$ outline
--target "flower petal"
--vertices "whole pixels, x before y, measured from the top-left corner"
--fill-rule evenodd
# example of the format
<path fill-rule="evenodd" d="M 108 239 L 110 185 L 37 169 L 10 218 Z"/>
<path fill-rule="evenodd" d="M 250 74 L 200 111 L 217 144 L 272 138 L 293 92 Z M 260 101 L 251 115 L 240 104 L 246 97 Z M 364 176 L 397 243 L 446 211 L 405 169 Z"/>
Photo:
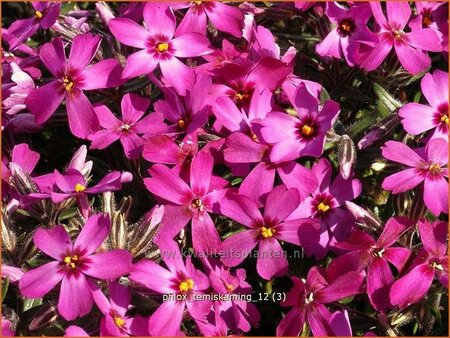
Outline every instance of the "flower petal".
<path fill-rule="evenodd" d="M 382 148 L 382 154 L 385 158 L 390 160 L 396 162 L 412 167 L 415 167 L 424 160 L 413 150 L 405 144 L 401 142 L 395 141 L 387 141 Z"/>
<path fill-rule="evenodd" d="M 412 47 L 408 44 L 403 42 L 396 42 L 394 46 L 398 57 L 401 64 L 407 71 L 413 75 L 416 75 L 426 70 L 431 64 L 431 58 L 424 52 L 419 50 Z"/>
<path fill-rule="evenodd" d="M 448 196 L 449 188 L 447 180 L 443 177 L 432 177 L 428 176 L 424 182 L 424 200 L 425 204 L 431 211 L 435 216 L 439 216 L 442 212 L 448 215 Z"/>
<path fill-rule="evenodd" d="M 254 230 L 247 230 L 234 234 L 224 240 L 222 244 L 222 249 L 223 255 L 221 258 L 222 263 L 228 266 L 235 266 L 240 264 L 253 250 L 258 243 L 257 238 L 257 232 Z"/>
<path fill-rule="evenodd" d="M 183 314 L 185 307 L 185 302 L 171 301 L 167 301 L 162 303 L 159 307 L 150 317 L 148 326 L 150 335 L 153 336 L 178 336 L 180 332 L 180 327 L 182 320 Z"/>
<path fill-rule="evenodd" d="M 123 78 L 127 78 L 125 79 L 136 77 L 142 75 L 150 74 L 156 68 L 158 64 L 158 60 L 148 53 L 145 49 L 134 53 L 128 56 L 125 67 L 122 74 Z"/>
<path fill-rule="evenodd" d="M 189 33 L 177 37 L 170 41 L 174 49 L 173 55 L 184 58 L 201 56 L 213 52 L 209 47 L 210 44 L 208 39 L 204 35 L 197 33 Z"/>
<path fill-rule="evenodd" d="M 84 69 L 92 60 L 99 47 L 101 42 L 101 37 L 99 36 L 88 33 L 86 34 L 82 34 L 76 35 L 72 42 L 70 53 L 68 60 L 68 65 L 72 68 L 80 70 Z"/>
<path fill-rule="evenodd" d="M 155 262 L 147 259 L 144 259 L 133 265 L 129 278 L 131 280 L 150 289 L 162 294 L 170 294 L 175 292 L 171 287 L 170 281 L 173 277 L 172 273 Z"/>
<path fill-rule="evenodd" d="M 367 292 L 371 303 L 374 308 L 379 311 L 386 311 L 387 308 L 391 306 L 390 301 L 389 293 L 389 289 L 394 279 L 388 263 L 382 258 L 375 257 L 371 262 L 368 267 L 367 278 Z"/>
<path fill-rule="evenodd" d="M 126 275 L 131 271 L 132 265 L 132 259 L 131 254 L 126 250 L 119 249 L 96 254 L 89 256 L 89 261 L 83 269 L 83 273 L 92 277 L 100 279 L 107 280 L 117 278 Z"/>
<path fill-rule="evenodd" d="M 412 169 L 407 169 L 394 174 L 389 176 L 385 178 L 382 184 L 383 189 L 393 191 L 391 192 L 395 194 L 407 191 L 412 189 L 422 182 L 424 180 L 423 176 L 419 174 L 416 168 L 410 168 Z"/>
<path fill-rule="evenodd" d="M 39 298 L 45 295 L 57 285 L 62 279 L 64 275 L 59 269 L 60 262 L 54 261 L 38 267 L 27 272 L 22 276 L 19 282 L 19 286 L 21 294 L 28 298 Z"/>
<path fill-rule="evenodd" d="M 144 28 L 133 21 L 127 18 L 114 18 L 109 21 L 108 25 L 111 32 L 118 41 L 125 45 L 143 49 L 146 48 L 146 42 L 150 35 L 148 31 Z"/>
<path fill-rule="evenodd" d="M 81 74 L 83 81 L 79 86 L 82 90 L 92 90 L 104 88 L 108 88 L 117 87 L 121 85 L 123 81 L 122 78 L 122 67 L 118 61 L 114 59 L 108 59 L 99 62 L 89 67 L 84 69 Z"/>
<path fill-rule="evenodd" d="M 168 38 L 172 38 L 175 31 L 176 23 L 176 19 L 171 6 L 163 2 L 148 2 L 145 6 L 143 12 L 144 21 L 148 30 L 152 36 L 157 35 L 162 35 Z"/>
<path fill-rule="evenodd" d="M 401 122 L 405 130 L 409 133 L 413 135 L 417 135 L 424 132 L 436 127 L 436 123 L 434 121 L 434 116 L 436 109 L 422 104 L 414 103 L 409 103 L 399 109 L 399 116 L 403 118 Z"/>
<path fill-rule="evenodd" d="M 259 243 L 257 265 L 257 270 L 259 275 L 263 278 L 268 280 L 275 276 L 281 276 L 285 275 L 288 271 L 288 262 L 284 252 L 279 242 L 273 237 L 269 238 L 260 240 Z"/>
<path fill-rule="evenodd" d="M 305 312 L 304 307 L 299 308 L 295 307 L 287 313 L 281 321 L 277 327 L 276 332 L 276 336 L 290 336 L 294 337 L 299 336 L 303 328 L 306 313 Z"/>
<path fill-rule="evenodd" d="M 89 135 L 95 132 L 99 129 L 99 122 L 94 110 L 89 100 L 81 90 L 77 90 L 76 92 L 66 95 L 66 103 L 69 125 L 71 132 L 76 136 L 81 138 L 85 138 Z"/>
<path fill-rule="evenodd" d="M 443 257 L 447 250 L 447 243 L 446 245 L 447 233 L 448 227 L 446 222 L 438 221 L 431 223 L 424 219 L 418 221 L 418 226 L 421 240 L 424 247 L 429 254 L 438 257 Z"/>
<path fill-rule="evenodd" d="M 194 70 L 176 58 L 173 57 L 167 60 L 160 60 L 160 68 L 165 80 L 172 86 L 175 88 L 179 95 L 184 96 L 188 90 L 192 89 L 195 81 L 195 74 Z"/>
<path fill-rule="evenodd" d="M 84 252 L 87 255 L 94 253 L 97 249 L 103 242 L 106 238 L 109 232 L 110 228 L 110 220 L 108 214 L 97 214 L 90 217 L 85 224 L 79 234 L 74 244 L 74 248 Z"/>
<path fill-rule="evenodd" d="M 45 253 L 56 260 L 62 260 L 66 254 L 72 250 L 72 243 L 68 234 L 64 227 L 62 225 L 58 225 L 51 229 L 45 230 L 42 228 L 37 229 L 34 235 L 33 240 L 36 246 Z"/>
<path fill-rule="evenodd" d="M 264 216 L 265 221 L 270 220 L 277 224 L 284 220 L 288 216 L 297 208 L 300 202 L 300 198 L 297 189 L 293 188 L 288 189 L 283 185 L 275 187 L 268 195 L 265 205 Z"/>
<path fill-rule="evenodd" d="M 214 162 L 212 157 L 208 151 L 199 151 L 196 155 L 192 160 L 191 164 L 190 173 L 190 183 L 192 191 L 196 196 L 204 196 L 208 192 L 210 185 Z"/>
<path fill-rule="evenodd" d="M 220 201 L 220 212 L 224 215 L 234 220 L 247 227 L 252 228 L 259 224 L 264 224 L 263 218 L 258 208 L 254 202 L 249 198 L 247 196 L 231 193 Z"/>
<path fill-rule="evenodd" d="M 60 89 L 60 83 L 57 81 L 53 81 L 49 83 L 34 90 L 30 92 L 25 100 L 25 103 L 30 112 L 34 114 L 36 118 L 36 123 L 41 124 L 45 123 L 56 110 L 60 105 L 64 98 L 64 93 Z"/>
<path fill-rule="evenodd" d="M 60 37 L 56 37 L 51 43 L 47 43 L 42 46 L 39 53 L 39 56 L 47 69 L 51 72 L 54 77 L 58 77 L 62 75 L 65 70 L 66 66 L 66 59 L 64 51 L 64 47 L 62 39 Z"/>
<path fill-rule="evenodd" d="M 211 218 L 207 212 L 206 212 L 201 215 L 195 216 L 192 219 L 192 235 L 193 247 L 196 252 L 207 252 L 208 255 L 213 254 L 220 250 L 221 244 L 219 235 L 215 226 Z"/>
<path fill-rule="evenodd" d="M 58 305 L 58 311 L 63 318 L 69 321 L 73 320 L 79 316 L 83 316 L 89 313 L 92 308 L 93 303 L 93 299 L 90 288 L 84 275 L 82 274 L 68 274 L 62 279 L 61 288 Z"/>

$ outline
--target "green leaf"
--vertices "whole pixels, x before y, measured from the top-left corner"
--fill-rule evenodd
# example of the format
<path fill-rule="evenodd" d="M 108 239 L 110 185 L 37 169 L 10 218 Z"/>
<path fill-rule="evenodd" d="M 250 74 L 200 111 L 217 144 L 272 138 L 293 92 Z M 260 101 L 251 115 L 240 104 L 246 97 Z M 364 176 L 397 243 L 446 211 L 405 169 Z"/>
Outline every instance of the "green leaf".
<path fill-rule="evenodd" d="M 3 281 L 2 290 L 2 304 L 7 293 L 9 286 L 9 278 L 7 278 Z"/>
<path fill-rule="evenodd" d="M 73 218 L 77 216 L 78 214 L 78 207 L 72 207 L 64 210 L 61 214 L 58 219 L 60 223 L 65 220 Z"/>
<path fill-rule="evenodd" d="M 378 99 L 377 104 L 379 110 L 382 116 L 384 117 L 388 115 L 393 113 L 394 111 L 402 106 L 402 104 L 390 94 L 380 85 L 378 83 L 374 83 L 374 91 Z"/>
<path fill-rule="evenodd" d="M 360 120 L 354 123 L 345 130 L 345 134 L 346 134 L 352 139 L 356 139 L 358 135 L 359 135 L 368 130 L 370 128 L 369 127 L 373 126 L 376 121 L 377 115 L 372 113 L 373 114 L 367 114 Z"/>
<path fill-rule="evenodd" d="M 322 105 L 325 101 L 330 100 L 330 96 L 328 92 L 325 88 L 322 87 L 320 94 L 320 101 Z"/>
<path fill-rule="evenodd" d="M 242 177 L 236 177 L 238 178 L 234 178 L 231 182 L 232 187 L 233 186 L 237 185 L 242 182 L 243 178 L 242 180 Z"/>
<path fill-rule="evenodd" d="M 422 91 L 418 91 L 415 95 L 413 101 L 413 102 L 418 103 L 420 101 L 422 93 L 420 92 Z"/>
<path fill-rule="evenodd" d="M 42 298 L 38 298 L 34 299 L 24 299 L 23 308 L 23 312 L 27 311 L 33 308 L 42 304 Z"/>

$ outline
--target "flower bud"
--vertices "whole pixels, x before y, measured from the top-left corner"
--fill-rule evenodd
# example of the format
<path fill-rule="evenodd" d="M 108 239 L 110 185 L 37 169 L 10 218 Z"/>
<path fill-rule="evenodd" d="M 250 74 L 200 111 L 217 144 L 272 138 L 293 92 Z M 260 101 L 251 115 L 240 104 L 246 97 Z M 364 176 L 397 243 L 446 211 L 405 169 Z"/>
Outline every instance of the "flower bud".
<path fill-rule="evenodd" d="M 159 230 L 161 221 L 164 213 L 164 206 L 156 206 L 141 219 L 135 227 L 129 244 L 129 249 L 134 257 L 144 254 L 152 256 L 157 252 L 157 248 L 153 248 L 153 240 L 157 234 Z"/>
<path fill-rule="evenodd" d="M 400 123 L 397 114 L 391 114 L 376 124 L 362 137 L 358 143 L 358 148 L 361 150 L 365 149 L 371 146 L 377 142 L 384 141 L 385 138 L 390 136 Z"/>
<path fill-rule="evenodd" d="M 353 142 L 351 138 L 347 135 L 343 135 L 341 138 L 338 146 L 339 168 L 340 173 L 343 178 L 346 179 L 350 178 L 353 172 L 353 170 L 356 164 L 356 150 Z"/>
<path fill-rule="evenodd" d="M 101 1 L 95 4 L 97 14 L 98 14 L 102 22 L 107 26 L 110 20 L 114 18 L 116 18 L 115 17 L 114 13 L 107 2 Z"/>
<path fill-rule="evenodd" d="M 38 310 L 31 321 L 28 327 L 29 331 L 35 331 L 51 325 L 57 321 L 58 317 L 56 306 L 48 303 L 44 303 Z"/>

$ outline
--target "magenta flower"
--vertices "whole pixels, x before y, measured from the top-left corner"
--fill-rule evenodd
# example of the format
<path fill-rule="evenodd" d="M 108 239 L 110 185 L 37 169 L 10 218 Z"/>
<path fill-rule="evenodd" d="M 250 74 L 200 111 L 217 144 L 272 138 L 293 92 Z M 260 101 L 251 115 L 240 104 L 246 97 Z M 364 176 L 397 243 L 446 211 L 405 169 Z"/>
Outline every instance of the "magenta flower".
<path fill-rule="evenodd" d="M 11 322 L 4 317 L 2 315 L 1 322 L 1 335 L 2 337 L 13 336 L 11 337 L 15 336 L 15 332 L 12 329 L 12 327 Z"/>
<path fill-rule="evenodd" d="M 435 30 L 428 28 L 406 32 L 404 30 L 411 16 L 411 9 L 408 2 L 386 2 L 387 12 L 387 20 L 382 11 L 381 2 L 376 1 L 370 3 L 375 20 L 381 28 L 378 34 L 379 42 L 364 58 L 360 66 L 370 71 L 375 69 L 381 64 L 393 47 L 402 66 L 410 73 L 414 75 L 418 74 L 426 70 L 431 65 L 431 60 L 425 51 L 440 52 L 442 49 L 440 36 Z"/>
<path fill-rule="evenodd" d="M 50 28 L 56 21 L 60 13 L 61 4 L 56 2 L 44 2 L 36 1 L 31 3 L 34 9 L 34 14 L 32 18 L 15 21 L 8 29 L 8 33 L 11 37 L 9 42 L 10 46 L 8 50 L 12 51 L 34 34 L 39 28 L 46 30 Z"/>
<path fill-rule="evenodd" d="M 332 314 L 324 305 L 360 293 L 360 288 L 364 279 L 362 275 L 355 272 L 349 272 L 334 280 L 328 280 L 325 275 L 323 270 L 314 266 L 309 272 L 306 281 L 295 277 L 291 277 L 294 285 L 288 294 L 285 302 L 281 303 L 282 306 L 293 307 L 282 320 L 277 328 L 277 336 L 298 336 L 302 331 L 305 321 L 308 322 L 314 336 L 331 336 L 335 335 L 332 327 L 333 323 L 330 319 L 334 318 Z"/>
<path fill-rule="evenodd" d="M 363 44 L 374 47 L 378 37 L 368 29 L 366 25 L 372 13 L 370 7 L 366 4 L 354 6 L 347 9 L 336 2 L 326 2 L 326 15 L 331 22 L 333 27 L 329 34 L 316 47 L 316 52 L 322 56 L 329 56 L 341 59 L 343 55 L 348 64 L 352 66 L 359 61 L 359 45 Z"/>
<path fill-rule="evenodd" d="M 191 134 L 203 126 L 207 121 L 208 115 L 210 111 L 209 106 L 209 93 L 211 89 L 211 79 L 208 75 L 199 73 L 196 77 L 193 87 L 186 91 L 185 96 L 180 97 L 177 93 L 169 88 L 165 87 L 161 89 L 163 91 L 165 99 L 155 102 L 154 107 L 155 112 L 162 113 L 165 119 L 170 121 L 168 131 L 169 133 L 180 134 L 184 133 Z"/>
<path fill-rule="evenodd" d="M 66 328 L 64 337 L 89 337 L 89 335 L 85 330 L 80 327 L 75 325 L 72 325 Z"/>
<path fill-rule="evenodd" d="M 235 295 L 251 294 L 252 290 L 251 285 L 246 282 L 246 273 L 245 269 L 238 269 L 233 272 L 221 264 L 218 260 L 210 259 L 211 260 L 204 259 L 203 263 L 211 283 L 211 286 L 217 294 L 230 295 L 237 294 Z M 234 332 L 248 332 L 253 327 L 257 328 L 259 326 L 260 316 L 259 312 L 255 305 L 250 302 L 242 300 L 228 300 L 224 301 L 217 301 L 213 306 L 225 323 L 225 326 L 230 328 Z M 217 320 L 215 322 L 221 322 Z"/>
<path fill-rule="evenodd" d="M 306 198 L 288 218 L 289 220 L 312 217 L 320 221 L 321 225 L 318 236 L 319 241 L 306 243 L 303 246 L 307 255 L 314 255 L 318 259 L 323 258 L 330 248 L 334 246 L 336 242 L 344 240 L 349 236 L 354 219 L 350 212 L 342 208 L 346 201 L 352 200 L 359 196 L 362 190 L 362 186 L 360 180 L 351 178 L 344 179 L 339 173 L 331 183 L 332 166 L 326 159 L 321 159 L 318 163 L 314 164 L 311 170 L 319 184 L 317 188 L 310 197 Z"/>
<path fill-rule="evenodd" d="M 98 130 L 99 123 L 92 106 L 83 91 L 120 86 L 121 82 L 121 67 L 117 60 L 113 59 L 103 60 L 92 66 L 88 66 L 98 49 L 101 41 L 101 37 L 88 34 L 77 35 L 73 40 L 72 46 L 68 60 L 66 60 L 63 43 L 60 37 L 54 39 L 52 43 L 47 43 L 42 46 L 39 54 L 42 61 L 53 76 L 55 80 L 31 92 L 26 100 L 27 107 L 36 117 L 37 123 L 41 124 L 48 120 L 65 98 L 70 130 L 76 137 L 85 138 L 90 134 Z"/>
<path fill-rule="evenodd" d="M 423 247 L 419 252 L 412 265 L 412 269 L 405 275 L 393 283 L 390 293 L 390 297 L 393 305 L 397 305 L 402 308 L 420 301 L 425 295 L 429 289 L 435 276 L 445 288 L 448 288 L 448 260 L 446 240 L 448 230 L 448 226 L 447 222 L 437 221 L 433 223 L 423 219 L 418 222 L 418 227 Z"/>
<path fill-rule="evenodd" d="M 242 37 L 242 31 L 244 27 L 244 13 L 240 8 L 227 5 L 218 1 L 195 1 L 187 4 L 175 4 L 175 8 L 184 8 L 189 7 L 189 9 L 184 16 L 177 30 L 177 36 L 193 32 L 204 34 L 206 33 L 207 23 L 207 17 L 215 27 L 219 30 L 230 34 L 236 37 Z"/>
<path fill-rule="evenodd" d="M 130 306 L 131 296 L 130 290 L 126 287 L 116 282 L 109 283 L 109 293 L 110 299 L 108 300 L 99 287 L 89 280 L 89 285 L 91 289 L 93 298 L 98 307 L 104 316 L 100 322 L 100 336 L 148 336 L 148 320 L 140 316 L 131 317 L 126 314 Z"/>
<path fill-rule="evenodd" d="M 309 236 L 310 228 L 316 226 L 316 220 L 296 219 L 286 223 L 285 220 L 298 205 L 300 200 L 298 191 L 294 188 L 287 189 L 283 184 L 273 189 L 267 196 L 263 216 L 260 212 L 256 203 L 246 196 L 230 193 L 220 201 L 220 212 L 250 229 L 232 235 L 226 238 L 222 244 L 223 255 L 220 260 L 227 266 L 235 266 L 240 264 L 259 243 L 259 252 L 257 262 L 257 270 L 259 275 L 265 279 L 270 279 L 274 276 L 280 276 L 286 274 L 288 270 L 288 262 L 279 241 L 284 241 L 298 245 L 302 245 L 313 239 Z"/>
<path fill-rule="evenodd" d="M 54 177 L 55 183 L 61 192 L 51 192 L 51 198 L 54 203 L 59 203 L 70 198 L 76 198 L 77 202 L 82 213 L 85 218 L 89 215 L 90 208 L 87 194 L 97 194 L 108 191 L 116 191 L 121 189 L 122 183 L 131 181 L 132 179 L 131 173 L 126 172 L 122 173 L 117 171 L 109 173 L 100 181 L 95 185 L 89 188 L 86 180 L 79 170 L 71 168 L 66 171 L 64 175 L 60 174 L 56 169 L 54 172 Z"/>
<path fill-rule="evenodd" d="M 219 197 L 225 193 L 220 190 L 212 190 L 211 183 L 213 164 L 213 159 L 211 155 L 205 151 L 197 153 L 191 162 L 190 175 L 190 186 L 166 166 L 158 164 L 154 165 L 149 171 L 152 177 L 144 179 L 144 183 L 149 191 L 171 203 L 170 205 L 165 204 L 165 212 L 163 222 L 164 226 L 161 230 L 160 236 L 167 236 L 171 238 L 178 234 L 187 223 L 192 219 L 192 239 L 194 251 L 213 253 L 220 249 L 220 239 L 218 233 L 209 213 L 213 211 L 213 207 Z"/>
<path fill-rule="evenodd" d="M 395 243 L 405 231 L 409 229 L 414 223 L 407 218 L 403 217 L 396 217 L 388 220 L 382 232 L 377 241 L 365 232 L 356 229 L 345 242 L 341 242 L 336 245 L 339 249 L 352 250 L 334 259 L 330 264 L 327 269 L 330 276 L 337 276 L 350 271 L 354 271 L 359 272 L 367 269 L 367 291 L 369 299 L 372 305 L 376 310 L 385 312 L 387 308 L 392 307 L 390 302 L 389 291 L 394 279 L 388 262 L 393 264 L 400 273 L 407 262 L 411 252 L 409 249 L 401 247 L 392 247 Z"/>
<path fill-rule="evenodd" d="M 448 138 L 449 122 L 449 103 L 448 94 L 449 90 L 448 77 L 448 73 L 436 69 L 433 74 L 428 73 L 423 78 L 421 82 L 421 89 L 429 104 L 425 105 L 417 103 L 409 103 L 399 109 L 399 115 L 402 119 L 402 123 L 405 130 L 412 135 L 416 135 L 435 128 L 431 138 Z"/>
<path fill-rule="evenodd" d="M 268 114 L 266 118 L 261 122 L 261 135 L 266 142 L 273 145 L 270 155 L 270 160 L 275 163 L 284 162 L 297 159 L 302 156 L 313 156 L 318 157 L 322 154 L 325 142 L 325 136 L 327 131 L 331 128 L 339 113 L 339 105 L 332 100 L 328 100 L 324 103 L 323 108 L 319 111 L 319 104 L 317 99 L 309 93 L 302 83 L 298 88 L 293 105 L 299 117 L 297 117 L 284 113 L 275 112 Z"/>
<path fill-rule="evenodd" d="M 127 250 L 113 250 L 109 252 L 94 253 L 107 237 L 110 227 L 110 219 L 106 214 L 97 214 L 89 218 L 73 244 L 64 226 L 58 225 L 49 230 L 39 229 L 34 234 L 34 245 L 55 260 L 39 267 L 26 272 L 18 282 L 22 296 L 29 298 L 38 298 L 42 297 L 55 287 L 61 281 L 61 287 L 58 304 L 58 310 L 62 317 L 68 320 L 72 320 L 79 316 L 86 315 L 92 309 L 93 299 L 88 283 L 88 278 L 94 278 L 105 280 L 116 278 L 129 273 L 131 269 L 131 256 Z"/>
<path fill-rule="evenodd" d="M 141 119 L 150 105 L 150 100 L 141 97 L 135 94 L 127 94 L 122 97 L 121 105 L 122 119 L 120 120 L 113 114 L 107 106 L 103 105 L 93 107 L 100 122 L 100 126 L 104 129 L 98 131 L 89 137 L 92 142 L 90 149 L 104 149 L 114 142 L 120 140 L 125 152 L 125 154 L 128 158 L 135 159 L 139 156 L 144 140 L 137 134 L 144 134 L 150 136 L 157 135 L 166 131 L 167 128 L 163 121 L 163 116 L 159 113 L 152 113 Z"/>
<path fill-rule="evenodd" d="M 171 296 L 180 299 L 176 300 L 171 299 L 164 301 L 149 319 L 148 326 L 150 335 L 155 336 L 174 336 L 179 335 L 183 314 L 186 308 L 193 318 L 201 318 L 208 311 L 211 306 L 210 302 L 198 300 L 193 300 L 193 296 L 203 293 L 209 286 L 209 279 L 199 270 L 195 269 L 189 257 L 183 262 L 181 253 L 176 242 L 169 240 L 160 243 L 161 254 L 168 269 L 163 268 L 162 266 L 153 261 L 145 259 L 133 265 L 130 280 L 158 293 Z"/>
<path fill-rule="evenodd" d="M 110 20 L 109 27 L 113 35 L 122 43 L 129 46 L 135 47 L 141 49 L 128 57 L 123 75 L 125 78 L 129 78 L 152 73 L 159 64 L 162 74 L 169 84 L 175 88 L 180 95 L 184 96 L 187 90 L 191 88 L 195 80 L 195 75 L 194 71 L 180 61 L 179 57 L 184 58 L 201 56 L 211 52 L 208 39 L 204 35 L 197 33 L 190 33 L 174 36 L 176 25 L 176 19 L 171 7 L 163 3 L 157 3 L 148 2 L 144 8 L 144 19 L 147 29 L 126 18 L 119 18 Z"/>
<path fill-rule="evenodd" d="M 448 161 L 448 144 L 446 140 L 440 138 L 429 141 L 424 151 L 420 148 L 415 150 L 400 142 L 394 141 L 389 141 L 381 148 L 383 156 L 389 160 L 403 164 L 410 168 L 408 168 L 385 178 L 382 184 L 383 189 L 392 191 L 393 194 L 404 192 L 412 189 L 424 181 L 424 193 L 423 197 L 426 206 L 437 216 L 442 212 L 448 214 L 448 183 L 445 177 L 448 177 L 448 169 L 446 168 Z"/>

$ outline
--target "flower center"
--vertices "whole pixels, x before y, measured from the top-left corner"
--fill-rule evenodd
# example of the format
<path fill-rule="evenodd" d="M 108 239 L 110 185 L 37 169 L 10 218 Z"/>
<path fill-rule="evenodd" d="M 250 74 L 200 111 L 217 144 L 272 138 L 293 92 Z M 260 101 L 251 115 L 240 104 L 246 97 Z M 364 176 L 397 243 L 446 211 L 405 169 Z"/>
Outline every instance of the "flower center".
<path fill-rule="evenodd" d="M 439 164 L 435 163 L 431 163 L 428 167 L 428 171 L 432 174 L 437 174 L 441 172 L 441 166 Z"/>
<path fill-rule="evenodd" d="M 271 238 L 276 232 L 277 231 L 273 228 L 263 226 L 260 230 L 261 232 L 262 237 L 267 238 Z"/>
<path fill-rule="evenodd" d="M 179 284 L 179 291 L 184 293 L 189 291 L 193 289 L 194 285 L 194 281 L 191 279 L 187 279 Z"/>
<path fill-rule="evenodd" d="M 314 132 L 314 130 L 313 126 L 308 125 L 304 124 L 306 125 L 303 125 L 301 129 L 301 134 L 306 137 L 307 137 L 311 136 Z"/>
<path fill-rule="evenodd" d="M 444 271 L 444 269 L 442 265 L 443 264 L 438 263 L 433 261 L 431 264 L 431 267 L 440 271 Z"/>
<path fill-rule="evenodd" d="M 74 82 L 73 81 L 70 77 L 66 76 L 64 76 L 63 80 L 63 84 L 64 88 L 68 91 L 72 90 L 74 86 Z"/>
<path fill-rule="evenodd" d="M 372 255 L 375 257 L 377 257 L 382 258 L 383 252 L 386 250 L 384 249 L 378 249 L 374 251 L 373 251 Z"/>
<path fill-rule="evenodd" d="M 341 35 L 345 37 L 349 36 L 356 30 L 356 26 L 354 21 L 352 19 L 348 18 L 344 19 L 340 22 L 338 27 L 338 31 L 340 34 Z"/>
<path fill-rule="evenodd" d="M 405 35 L 404 31 L 400 30 L 393 30 L 392 34 L 395 39 L 398 40 L 402 40 L 404 33 Z"/>
<path fill-rule="evenodd" d="M 161 42 L 156 45 L 156 49 L 159 53 L 163 53 L 167 51 L 168 51 L 169 48 L 169 44 L 166 42 Z"/>
<path fill-rule="evenodd" d="M 83 185 L 79 183 L 78 182 L 75 186 L 75 192 L 79 193 L 84 191 L 86 190 L 86 186 Z"/>
<path fill-rule="evenodd" d="M 309 304 L 309 303 L 313 302 L 314 298 L 314 296 L 312 292 L 311 291 L 305 299 L 305 304 Z"/>
<path fill-rule="evenodd" d="M 114 319 L 114 321 L 117 327 L 121 328 L 125 323 L 125 320 L 122 318 L 118 316 L 115 316 Z"/>
<path fill-rule="evenodd" d="M 330 208 L 330 205 L 329 205 L 324 202 L 320 202 L 317 206 L 316 208 L 318 212 L 326 213 Z"/>
<path fill-rule="evenodd" d="M 178 127 L 184 129 L 186 127 L 186 123 L 185 120 L 181 119 L 179 121 L 178 119 L 177 125 L 178 123 Z"/>
<path fill-rule="evenodd" d="M 233 292 L 234 290 L 234 289 L 233 285 L 229 284 L 227 284 L 226 287 L 228 292 Z"/>
<path fill-rule="evenodd" d="M 235 95 L 235 99 L 238 101 L 241 101 L 246 100 L 250 98 L 250 95 L 249 94 L 242 91 L 238 91 Z"/>
<path fill-rule="evenodd" d="M 449 122 L 449 118 L 448 115 L 442 115 L 440 119 L 440 121 L 448 126 L 450 121 Z"/>
<path fill-rule="evenodd" d="M 41 19 L 43 16 L 42 12 L 38 11 L 35 12 L 35 16 L 37 19 Z"/>
<path fill-rule="evenodd" d="M 200 198 L 196 198 L 194 199 L 193 199 L 191 203 L 192 207 L 199 210 L 199 211 L 203 211 L 204 207 L 204 206 L 201 199 Z"/>
<path fill-rule="evenodd" d="M 128 124 L 124 124 L 120 127 L 121 131 L 126 132 L 128 132 L 130 129 L 132 127 Z"/>
<path fill-rule="evenodd" d="M 72 269 L 76 269 L 77 265 L 77 264 L 79 261 L 79 259 L 77 255 L 74 255 L 70 256 L 66 256 L 64 259 L 64 263 L 69 267 Z"/>

